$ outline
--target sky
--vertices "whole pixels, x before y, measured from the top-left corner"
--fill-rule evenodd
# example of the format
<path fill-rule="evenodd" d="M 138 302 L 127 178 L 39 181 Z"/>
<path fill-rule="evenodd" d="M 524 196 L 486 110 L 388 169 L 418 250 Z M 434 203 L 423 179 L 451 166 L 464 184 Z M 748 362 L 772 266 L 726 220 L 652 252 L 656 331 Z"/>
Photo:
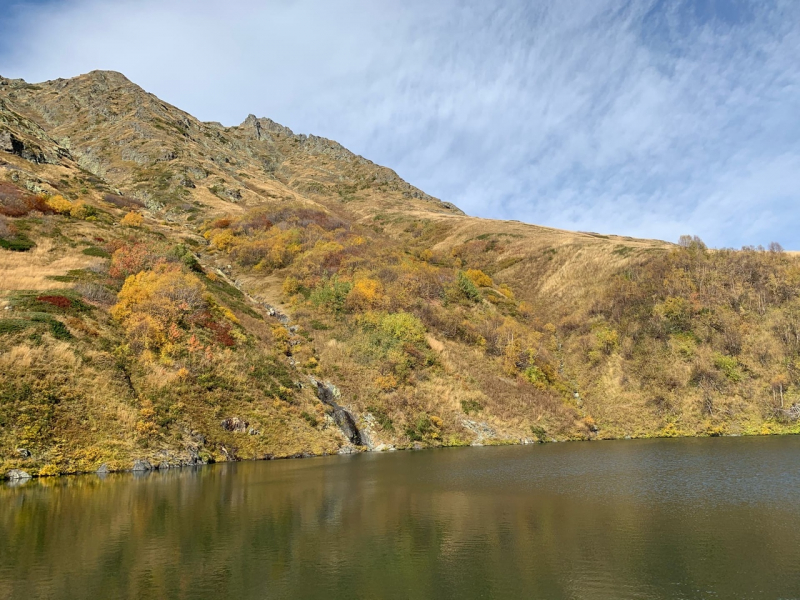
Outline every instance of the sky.
<path fill-rule="evenodd" d="M 680 234 L 694 234 L 716 248 L 778 243 L 800 251 L 800 3 L 795 0 L 400 0 L 0 0 L 0 75 L 36 82 L 103 69 L 118 70 L 140 86 L 203 120 L 239 125 L 250 113 L 271 118 L 297 132 L 325 136 L 378 163 L 390 167 L 410 183 L 477 216 L 517 220 L 561 228 L 677 241 Z"/>

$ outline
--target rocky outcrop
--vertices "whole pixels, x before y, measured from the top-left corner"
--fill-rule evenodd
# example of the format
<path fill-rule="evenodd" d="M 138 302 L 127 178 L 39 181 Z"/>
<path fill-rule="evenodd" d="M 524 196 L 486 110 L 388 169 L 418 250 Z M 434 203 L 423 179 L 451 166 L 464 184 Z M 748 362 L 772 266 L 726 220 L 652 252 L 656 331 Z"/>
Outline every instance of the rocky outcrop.
<path fill-rule="evenodd" d="M 351 413 L 339 405 L 338 401 L 341 395 L 337 387 L 329 382 L 322 382 L 317 380 L 313 377 L 309 377 L 310 381 L 315 387 L 317 398 L 325 404 L 333 409 L 333 419 L 342 432 L 352 444 L 359 446 L 363 445 L 361 434 Z"/>
<path fill-rule="evenodd" d="M 291 129 L 280 124 L 268 118 L 258 118 L 251 113 L 240 126 L 243 129 L 250 135 L 259 140 L 272 139 L 271 134 L 278 134 L 291 137 L 295 135 Z"/>
<path fill-rule="evenodd" d="M 225 418 L 221 423 L 221 426 L 224 430 L 232 432 L 238 432 L 242 433 L 248 431 L 249 423 L 243 420 L 238 417 Z"/>

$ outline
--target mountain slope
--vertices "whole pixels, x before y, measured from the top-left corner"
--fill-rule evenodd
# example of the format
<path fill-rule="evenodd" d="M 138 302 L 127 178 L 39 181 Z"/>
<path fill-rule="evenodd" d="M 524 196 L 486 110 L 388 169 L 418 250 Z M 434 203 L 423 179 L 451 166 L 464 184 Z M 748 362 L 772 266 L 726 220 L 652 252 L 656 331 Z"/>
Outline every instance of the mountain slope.
<path fill-rule="evenodd" d="M 677 246 L 658 241 L 562 231 L 520 223 L 473 218 L 409 185 L 393 173 L 322 137 L 299 135 L 268 119 L 248 116 L 238 128 L 204 123 L 150 95 L 118 73 L 97 71 L 72 79 L 33 84 L 0 78 L 0 289 L 4 310 L 0 325 L 0 473 L 16 467 L 40 474 L 130 467 L 137 458 L 166 465 L 373 448 L 643 436 L 797 431 L 800 373 L 800 264 L 781 250 L 709 251 L 696 239 Z"/>

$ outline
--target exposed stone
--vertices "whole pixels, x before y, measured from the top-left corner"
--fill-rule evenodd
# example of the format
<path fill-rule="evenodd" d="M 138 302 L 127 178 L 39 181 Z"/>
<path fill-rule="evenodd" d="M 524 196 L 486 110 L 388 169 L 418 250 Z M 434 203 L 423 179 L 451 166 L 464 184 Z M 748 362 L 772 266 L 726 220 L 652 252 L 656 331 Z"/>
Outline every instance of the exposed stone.
<path fill-rule="evenodd" d="M 138 472 L 153 471 L 153 466 L 149 461 L 145 460 L 135 460 L 132 471 Z"/>
<path fill-rule="evenodd" d="M 231 417 L 225 419 L 221 422 L 221 426 L 224 430 L 234 432 L 243 432 L 247 431 L 249 426 L 249 422 L 243 420 L 238 417 Z"/>
<path fill-rule="evenodd" d="M 32 476 L 25 471 L 18 469 L 13 469 L 6 474 L 7 479 L 13 482 L 30 479 Z"/>
<path fill-rule="evenodd" d="M 16 451 L 19 456 L 23 458 L 30 458 L 32 454 L 31 453 L 28 449 L 24 448 L 17 448 Z"/>
<path fill-rule="evenodd" d="M 361 435 L 353 417 L 347 410 L 339 405 L 337 401 L 341 396 L 341 394 L 337 387 L 329 382 L 322 382 L 317 380 L 313 377 L 309 375 L 309 379 L 316 388 L 316 394 L 319 400 L 333 409 L 333 419 L 350 442 L 358 446 L 363 445 Z"/>
<path fill-rule="evenodd" d="M 109 469 L 107 464 L 103 463 L 103 464 L 99 466 L 96 472 L 99 475 L 105 475 L 109 473 Z"/>

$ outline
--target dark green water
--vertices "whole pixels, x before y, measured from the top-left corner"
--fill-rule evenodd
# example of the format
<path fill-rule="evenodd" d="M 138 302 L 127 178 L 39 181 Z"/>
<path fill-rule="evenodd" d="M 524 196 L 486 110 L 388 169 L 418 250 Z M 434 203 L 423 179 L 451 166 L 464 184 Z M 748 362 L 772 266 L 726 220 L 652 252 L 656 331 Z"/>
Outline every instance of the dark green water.
<path fill-rule="evenodd" d="M 223 465 L 135 477 L 129 474 L 65 478 L 0 489 L 0 599 L 190 598 L 205 599 L 295 598 L 299 599 L 558 598 L 616 599 L 635 598 L 800 598 L 800 437 L 633 441 L 558 444 L 530 447 L 472 448 Z"/>

